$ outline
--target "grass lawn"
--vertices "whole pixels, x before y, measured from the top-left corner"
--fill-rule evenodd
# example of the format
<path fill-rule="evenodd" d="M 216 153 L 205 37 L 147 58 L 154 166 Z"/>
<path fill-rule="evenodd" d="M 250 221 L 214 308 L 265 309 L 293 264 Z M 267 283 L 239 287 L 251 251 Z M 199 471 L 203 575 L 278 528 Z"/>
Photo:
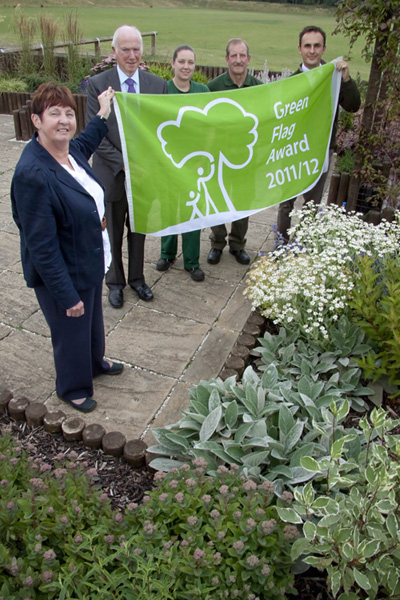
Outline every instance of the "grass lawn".
<path fill-rule="evenodd" d="M 169 60 L 175 47 L 182 43 L 189 43 L 196 51 L 198 64 L 211 65 L 223 65 L 226 42 L 232 37 L 242 37 L 249 43 L 252 59 L 250 66 L 262 69 L 266 60 L 269 70 L 278 71 L 285 67 L 295 71 L 301 59 L 297 51 L 298 33 L 305 25 L 314 24 L 322 27 L 327 32 L 327 44 L 326 61 L 341 55 L 346 56 L 348 52 L 348 42 L 343 36 L 331 36 L 336 24 L 333 12 L 327 9 L 249 2 L 206 1 L 202 2 L 176 2 L 167 6 L 165 0 L 149 0 L 148 6 L 103 6 L 102 0 L 98 0 L 87 6 L 60 6 L 55 3 L 44 7 L 23 5 L 22 14 L 34 17 L 50 13 L 63 24 L 67 15 L 76 11 L 84 38 L 111 36 L 118 26 L 125 23 L 135 25 L 142 31 L 157 31 L 157 59 L 164 62 Z M 0 47 L 20 46 L 19 39 L 14 30 L 15 10 L 13 6 L 1 6 L 0 11 Z M 363 79 L 368 79 L 369 66 L 361 57 L 362 41 L 359 41 L 352 53 L 351 74 L 355 76 L 359 72 Z M 150 59 L 150 38 L 145 39 L 144 58 Z M 106 55 L 111 49 L 108 44 L 104 44 L 101 51 Z"/>

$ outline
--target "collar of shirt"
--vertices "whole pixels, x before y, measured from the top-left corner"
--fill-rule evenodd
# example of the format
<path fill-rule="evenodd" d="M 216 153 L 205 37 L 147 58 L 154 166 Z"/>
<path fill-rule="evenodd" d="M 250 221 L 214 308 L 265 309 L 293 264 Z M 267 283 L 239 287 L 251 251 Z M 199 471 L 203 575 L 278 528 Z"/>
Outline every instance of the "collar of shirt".
<path fill-rule="evenodd" d="M 300 66 L 300 71 L 305 72 L 309 71 L 310 69 L 305 66 L 303 62 Z M 321 60 L 319 67 L 320 66 L 326 64 L 325 61 Z"/>
<path fill-rule="evenodd" d="M 128 76 L 122 71 L 118 65 L 117 66 L 117 70 L 120 82 L 121 91 L 124 92 L 128 92 L 128 87 L 126 83 L 125 83 Z M 134 82 L 135 87 L 135 91 L 136 93 L 140 93 L 139 67 L 132 76 L 131 78 Z"/>
<path fill-rule="evenodd" d="M 227 87 L 229 86 L 230 88 L 235 89 L 246 87 L 250 87 L 251 85 L 251 79 L 250 74 L 247 70 L 246 77 L 243 83 L 240 87 L 234 82 L 230 76 L 228 71 L 225 72 Z"/>

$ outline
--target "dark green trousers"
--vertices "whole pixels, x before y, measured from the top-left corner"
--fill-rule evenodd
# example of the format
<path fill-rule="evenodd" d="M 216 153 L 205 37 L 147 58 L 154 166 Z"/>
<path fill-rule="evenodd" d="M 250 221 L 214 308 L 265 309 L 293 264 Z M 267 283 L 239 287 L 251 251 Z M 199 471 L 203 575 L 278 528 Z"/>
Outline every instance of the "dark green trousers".
<path fill-rule="evenodd" d="M 184 268 L 188 269 L 199 268 L 200 241 L 200 236 L 201 230 L 194 231 L 182 234 L 182 247 L 184 263 Z M 177 253 L 178 239 L 177 235 L 162 236 L 161 243 L 161 258 L 168 259 L 175 259 Z"/>

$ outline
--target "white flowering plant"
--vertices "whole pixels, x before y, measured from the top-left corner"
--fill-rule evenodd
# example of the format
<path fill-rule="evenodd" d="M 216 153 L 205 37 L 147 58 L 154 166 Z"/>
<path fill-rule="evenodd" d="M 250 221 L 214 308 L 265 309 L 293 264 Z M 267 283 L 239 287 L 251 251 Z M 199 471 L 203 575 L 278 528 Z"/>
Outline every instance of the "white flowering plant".
<path fill-rule="evenodd" d="M 324 347 L 329 347 L 329 328 L 343 314 L 351 318 L 352 310 L 349 304 L 349 298 L 359 274 L 357 257 L 366 255 L 378 260 L 393 255 L 399 249 L 400 229 L 398 214 L 392 223 L 383 220 L 378 226 L 367 223 L 361 219 L 359 214 L 346 212 L 345 208 L 334 205 L 320 207 L 310 203 L 301 210 L 296 210 L 291 213 L 299 222 L 289 230 L 290 242 L 286 245 L 280 245 L 273 252 L 258 259 L 249 274 L 245 294 L 251 299 L 253 307 L 258 309 L 266 317 L 292 331 L 300 331 L 307 339 L 316 341 Z"/>

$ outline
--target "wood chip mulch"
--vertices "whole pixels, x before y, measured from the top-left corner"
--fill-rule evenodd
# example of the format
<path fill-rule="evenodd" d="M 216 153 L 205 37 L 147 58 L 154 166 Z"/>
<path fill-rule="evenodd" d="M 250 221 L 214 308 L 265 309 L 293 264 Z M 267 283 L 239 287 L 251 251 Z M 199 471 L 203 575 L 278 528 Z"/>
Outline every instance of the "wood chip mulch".
<path fill-rule="evenodd" d="M 27 427 L 26 423 L 17 423 L 4 414 L 0 418 L 0 433 L 12 432 L 16 443 L 33 459 L 38 458 L 42 461 L 54 467 L 59 466 L 61 453 L 68 461 L 68 454 L 77 453 L 76 462 L 83 464 L 85 470 L 95 468 L 98 474 L 94 479 L 99 488 L 109 495 L 113 509 L 122 510 L 131 502 L 140 503 L 145 493 L 152 488 L 153 475 L 144 468 L 134 468 L 127 464 L 123 459 L 104 454 L 103 450 L 93 450 L 86 447 L 80 442 L 66 442 L 61 434 L 52 434 L 45 431 L 43 427 L 31 430 Z"/>

